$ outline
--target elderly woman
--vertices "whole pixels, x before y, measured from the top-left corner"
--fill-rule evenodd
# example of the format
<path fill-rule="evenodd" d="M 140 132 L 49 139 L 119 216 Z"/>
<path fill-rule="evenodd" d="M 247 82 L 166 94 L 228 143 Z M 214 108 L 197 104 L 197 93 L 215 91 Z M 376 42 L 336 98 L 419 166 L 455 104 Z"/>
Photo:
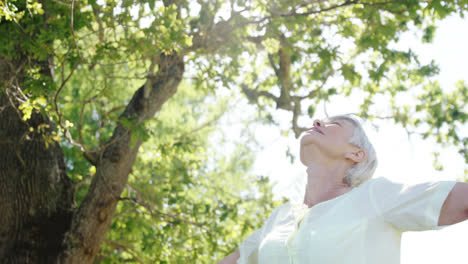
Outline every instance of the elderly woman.
<path fill-rule="evenodd" d="M 316 120 L 313 125 L 300 139 L 300 160 L 307 168 L 307 182 L 303 204 L 287 203 L 274 209 L 262 227 L 254 232 L 243 242 L 236 251 L 218 263 L 223 264 L 304 264 L 308 263 L 325 264 L 395 264 L 400 263 L 400 245 L 402 232 L 441 229 L 446 226 L 466 220 L 468 216 L 468 184 L 454 181 L 440 181 L 406 185 L 390 181 L 385 178 L 371 179 L 377 165 L 376 153 L 359 122 L 351 116 L 335 116 L 324 121 Z"/>

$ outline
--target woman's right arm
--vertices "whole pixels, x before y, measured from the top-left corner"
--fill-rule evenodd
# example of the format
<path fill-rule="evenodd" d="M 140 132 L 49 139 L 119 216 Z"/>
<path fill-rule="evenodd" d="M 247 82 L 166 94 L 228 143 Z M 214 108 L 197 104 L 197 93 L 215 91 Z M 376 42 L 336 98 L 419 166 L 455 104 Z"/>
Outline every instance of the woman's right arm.
<path fill-rule="evenodd" d="M 283 205 L 276 207 L 265 222 L 263 226 L 259 229 L 255 230 L 251 235 L 240 244 L 238 249 L 234 252 L 217 263 L 218 264 L 237 264 L 237 262 L 240 258 L 240 248 L 243 252 L 243 258 L 242 263 L 257 263 L 258 255 L 258 249 L 259 245 L 263 238 L 265 231 L 266 226 L 269 226 L 271 221 L 275 219 L 280 210 L 287 204 L 283 204 Z"/>
<path fill-rule="evenodd" d="M 240 258 L 240 253 L 238 248 L 237 250 L 220 261 L 216 264 L 236 264 L 238 259 Z"/>

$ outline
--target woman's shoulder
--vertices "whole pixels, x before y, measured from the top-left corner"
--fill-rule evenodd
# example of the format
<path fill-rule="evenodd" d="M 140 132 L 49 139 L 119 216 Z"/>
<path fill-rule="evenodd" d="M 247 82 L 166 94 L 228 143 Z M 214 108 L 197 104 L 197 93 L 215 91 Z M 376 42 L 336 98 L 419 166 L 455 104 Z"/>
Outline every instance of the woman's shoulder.
<path fill-rule="evenodd" d="M 373 185 L 384 185 L 390 183 L 391 183 L 391 181 L 385 177 L 379 176 L 380 177 L 371 178 L 360 184 L 359 186 L 355 187 L 356 189 L 361 190 L 365 190 L 371 188 L 372 188 Z"/>
<path fill-rule="evenodd" d="M 293 201 L 286 201 L 281 204 L 275 207 L 270 215 L 270 218 L 274 218 L 278 215 L 283 215 L 288 213 L 291 209 L 292 208 L 296 206 Z"/>
<path fill-rule="evenodd" d="M 291 207 L 295 206 L 294 202 L 290 201 L 286 201 L 279 205 L 274 208 L 273 212 L 279 212 L 290 209 Z"/>
<path fill-rule="evenodd" d="M 404 184 L 403 183 L 392 180 L 386 177 L 380 176 L 378 177 L 369 179 L 366 185 L 370 188 L 373 189 L 384 189 L 388 188 L 388 186 L 400 185 Z"/>

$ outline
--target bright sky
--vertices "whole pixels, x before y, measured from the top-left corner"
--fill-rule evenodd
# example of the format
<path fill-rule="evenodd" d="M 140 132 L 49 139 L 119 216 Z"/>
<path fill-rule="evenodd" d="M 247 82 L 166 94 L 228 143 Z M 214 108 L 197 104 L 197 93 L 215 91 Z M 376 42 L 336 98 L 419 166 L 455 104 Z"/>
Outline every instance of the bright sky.
<path fill-rule="evenodd" d="M 434 145 L 415 136 L 408 138 L 404 129 L 387 122 L 381 122 L 379 131 L 369 124 L 364 124 L 365 129 L 376 149 L 379 161 L 379 166 L 374 177 L 386 177 L 392 180 L 411 184 L 420 182 L 436 180 L 455 180 L 463 175 L 465 167 L 464 162 L 455 149 L 449 149 L 441 152 L 441 160 L 445 170 L 439 172 L 434 170 L 432 163 L 433 158 L 431 153 L 434 149 Z M 408 46 L 418 53 L 423 62 L 429 62 L 432 58 L 437 62 L 441 69 L 440 75 L 438 79 L 443 87 L 453 87 L 456 81 L 463 79 L 468 83 L 468 53 L 466 49 L 468 45 L 468 19 L 462 19 L 458 17 L 451 17 L 438 23 L 438 29 L 433 43 L 423 45 L 409 35 L 399 44 Z M 272 180 L 278 182 L 273 189 L 279 199 L 282 195 L 294 200 L 302 200 L 305 181 L 305 167 L 297 160 L 292 166 L 285 154 L 287 148 L 298 157 L 298 140 L 292 137 L 286 138 L 280 136 L 279 132 L 268 127 L 257 129 L 256 134 L 266 148 L 258 154 L 254 170 L 255 174 L 268 175 Z M 466 248 L 468 229 L 468 221 L 437 231 L 413 232 L 407 232 L 403 234 L 401 253 L 401 264 L 423 263 L 428 264 L 444 263 L 459 264 L 467 264 Z M 327 113 L 331 115 L 354 112 L 353 108 L 345 108 L 352 104 L 333 101 L 327 104 Z M 320 118 L 324 117 L 323 105 L 319 105 L 315 117 Z M 290 120 L 290 114 L 286 113 L 280 119 Z"/>

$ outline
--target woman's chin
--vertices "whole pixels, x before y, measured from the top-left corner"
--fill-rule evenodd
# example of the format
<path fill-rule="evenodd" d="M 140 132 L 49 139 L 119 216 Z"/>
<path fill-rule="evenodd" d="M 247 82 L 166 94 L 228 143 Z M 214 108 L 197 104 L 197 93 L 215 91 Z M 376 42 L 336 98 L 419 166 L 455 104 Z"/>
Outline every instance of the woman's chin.
<path fill-rule="evenodd" d="M 300 147 L 307 147 L 305 148 L 311 147 L 320 143 L 320 141 L 316 134 L 312 134 L 306 133 L 308 134 L 304 134 L 300 139 Z"/>
<path fill-rule="evenodd" d="M 313 165 L 313 161 L 310 159 L 305 159 L 301 158 L 300 160 L 302 164 L 306 167 L 310 166 L 312 163 Z"/>
<path fill-rule="evenodd" d="M 307 166 L 311 164 L 312 162 L 310 155 L 307 154 L 311 154 L 305 152 L 303 147 L 301 145 L 300 154 L 300 160 L 303 165 L 307 167 Z"/>

